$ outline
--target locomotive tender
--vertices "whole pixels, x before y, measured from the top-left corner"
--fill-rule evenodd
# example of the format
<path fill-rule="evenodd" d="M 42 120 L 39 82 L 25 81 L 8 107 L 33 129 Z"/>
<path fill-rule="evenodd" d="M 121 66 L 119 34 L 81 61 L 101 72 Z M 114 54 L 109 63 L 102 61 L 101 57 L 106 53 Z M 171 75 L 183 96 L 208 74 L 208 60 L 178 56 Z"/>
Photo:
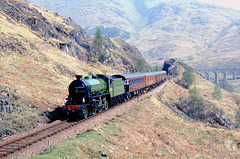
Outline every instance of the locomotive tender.
<path fill-rule="evenodd" d="M 90 115 L 97 114 L 95 113 L 100 112 L 104 109 L 108 109 L 109 105 L 111 106 L 124 101 L 129 100 L 132 96 L 136 95 L 141 94 L 161 84 L 165 80 L 167 76 L 165 71 L 157 71 L 155 72 L 135 73 L 109 76 L 107 75 L 99 74 L 91 76 L 87 76 L 83 79 L 81 75 L 76 75 L 77 79 L 71 82 L 69 86 L 69 95 L 65 104 L 62 108 L 62 111 L 67 114 L 68 118 L 73 118 L 80 117 L 86 118 Z"/>

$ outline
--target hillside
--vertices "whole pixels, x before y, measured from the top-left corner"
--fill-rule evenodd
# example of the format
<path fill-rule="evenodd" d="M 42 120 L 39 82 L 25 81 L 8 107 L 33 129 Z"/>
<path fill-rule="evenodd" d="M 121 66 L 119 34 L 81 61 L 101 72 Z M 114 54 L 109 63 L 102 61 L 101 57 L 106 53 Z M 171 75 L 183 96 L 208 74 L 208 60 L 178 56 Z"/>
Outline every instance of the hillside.
<path fill-rule="evenodd" d="M 185 70 L 186 65 L 181 63 L 176 64 L 179 75 L 171 77 L 170 81 L 167 81 L 165 87 L 162 89 L 157 88 L 153 91 L 152 96 L 140 100 L 129 113 L 114 118 L 110 121 L 107 121 L 84 133 L 56 145 L 52 147 L 39 156 L 31 157 L 35 158 L 81 158 L 101 158 L 99 151 L 105 152 L 109 158 L 186 158 L 240 158 L 240 134 L 239 129 L 232 129 L 227 128 L 227 124 L 221 127 L 219 119 L 223 118 L 217 112 L 217 118 L 211 123 L 206 119 L 194 119 L 188 116 L 174 105 L 181 104 L 181 100 L 188 98 L 190 95 L 189 90 L 179 85 L 178 81 L 182 79 L 182 74 Z M 196 86 L 199 90 L 209 109 L 214 105 L 216 110 L 222 110 L 222 115 L 230 119 L 232 124 L 236 122 L 235 119 L 236 112 L 239 111 L 239 103 L 240 97 L 223 90 L 223 98 L 219 100 L 213 99 L 212 94 L 214 85 L 201 77 L 196 73 L 193 74 L 196 79 L 194 85 L 189 88 L 191 89 Z"/>
<path fill-rule="evenodd" d="M 183 0 L 179 1 L 175 0 L 168 1 L 162 0 L 155 1 L 149 0 L 132 0 L 128 1 L 122 0 L 118 1 L 114 0 L 108 1 L 104 0 L 96 1 L 73 0 L 71 4 L 64 0 L 59 1 L 35 0 L 30 1 L 50 10 L 60 13 L 66 16 L 71 17 L 87 31 L 92 34 L 95 26 L 102 26 L 105 34 L 111 37 L 119 37 L 130 43 L 135 45 L 139 49 L 146 60 L 150 63 L 157 63 L 161 62 L 165 59 L 172 58 L 178 58 L 188 63 L 195 68 L 225 68 L 229 67 L 234 68 L 239 68 L 239 54 L 240 50 L 239 45 L 239 31 L 240 11 L 202 3 L 195 0 Z M 200 61 L 206 61 L 204 64 Z"/>
<path fill-rule="evenodd" d="M 105 36 L 103 42 L 103 47 L 106 51 L 107 55 L 107 59 L 102 62 L 95 62 L 91 59 L 99 54 L 94 43 L 94 37 L 89 35 L 78 25 L 73 22 L 70 18 L 66 18 L 58 14 L 36 6 L 23 0 L 2 0 L 0 3 L 0 79 L 0 100 L 1 104 L 0 111 L 0 139 L 5 134 L 11 134 L 41 125 L 42 122 L 46 121 L 43 112 L 52 110 L 58 106 L 64 104 L 64 100 L 67 96 L 68 92 L 68 84 L 74 79 L 76 74 L 85 76 L 91 73 L 102 73 L 110 75 L 120 73 L 124 73 L 137 70 L 135 64 L 142 58 L 137 48 L 118 39 L 111 39 Z"/>
<path fill-rule="evenodd" d="M 61 106 L 68 93 L 68 85 L 74 78 L 74 74 L 85 75 L 96 73 L 113 74 L 134 71 L 138 59 L 142 57 L 137 48 L 118 39 L 104 37 L 104 47 L 109 55 L 105 62 L 93 62 L 92 57 L 98 55 L 93 37 L 87 34 L 79 25 L 75 24 L 71 18 L 65 18 L 57 13 L 38 7 L 23 0 L 0 0 L 0 104 L 0 138 L 45 125 L 48 120 L 44 112 L 54 110 L 57 106 Z M 162 90 L 136 104 L 134 109 L 128 114 L 117 117 L 111 121 L 107 121 L 90 131 L 70 140 L 57 145 L 36 158 L 76 158 L 80 155 L 86 158 L 100 158 L 98 151 L 103 151 L 113 158 L 162 158 L 198 157 L 207 158 L 229 157 L 239 158 L 240 137 L 239 128 L 234 129 L 238 121 L 235 116 L 239 109 L 240 97 L 223 90 L 223 98 L 219 100 L 213 99 L 212 94 L 215 86 L 194 73 L 196 79 L 195 84 L 204 99 L 205 104 L 222 111 L 216 112 L 214 117 L 207 120 L 186 118 L 177 114 L 176 106 L 190 95 L 188 90 L 176 83 L 182 79 L 183 65 L 175 78 L 172 78 L 168 85 Z"/>

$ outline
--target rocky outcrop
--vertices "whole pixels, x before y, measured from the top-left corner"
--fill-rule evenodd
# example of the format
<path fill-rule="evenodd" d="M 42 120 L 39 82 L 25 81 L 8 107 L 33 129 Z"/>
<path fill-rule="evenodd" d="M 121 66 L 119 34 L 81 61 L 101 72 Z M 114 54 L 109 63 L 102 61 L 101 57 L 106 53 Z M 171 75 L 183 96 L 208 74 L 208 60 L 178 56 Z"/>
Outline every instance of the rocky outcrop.
<path fill-rule="evenodd" d="M 13 113 L 13 111 L 17 110 L 19 114 L 23 114 L 23 110 L 22 108 L 18 103 L 17 105 L 17 101 L 18 101 L 20 97 L 16 95 L 16 94 L 20 93 L 16 90 L 12 90 L 9 88 L 8 87 L 4 88 L 1 87 L 0 90 L 0 112 L 12 114 L 10 113 Z"/>
<path fill-rule="evenodd" d="M 5 52 L 6 50 L 6 43 L 2 40 L 0 38 L 0 52 Z"/>
<path fill-rule="evenodd" d="M 164 63 L 163 70 L 167 72 L 167 74 L 173 74 L 173 69 L 175 65 L 176 61 L 175 59 L 168 59 L 170 60 L 166 60 Z"/>
<path fill-rule="evenodd" d="M 0 14 L 4 15 L 11 23 L 16 24 L 22 24 L 31 29 L 33 34 L 37 35 L 41 39 L 45 41 L 49 44 L 54 46 L 60 50 L 66 52 L 70 55 L 82 61 L 91 62 L 89 59 L 90 54 L 96 56 L 100 55 L 94 43 L 93 37 L 87 34 L 79 25 L 75 24 L 71 18 L 65 18 L 55 13 L 54 16 L 58 18 L 62 18 L 62 24 L 44 16 L 37 8 L 31 7 L 28 2 L 21 2 L 14 0 L 4 0 L 0 2 Z M 128 45 L 122 41 L 118 41 L 118 45 L 114 44 L 110 38 L 104 37 L 103 47 L 107 50 L 108 56 L 104 64 L 114 67 L 124 72 L 135 71 L 134 66 L 138 58 L 141 58 L 141 54 L 134 46 Z M 0 36 L 0 51 L 4 52 L 8 49 L 12 50 L 11 51 L 23 54 L 24 53 L 30 54 L 21 43 L 18 39 L 14 40 L 5 40 L 6 37 Z M 30 48 L 38 50 L 38 48 L 33 44 L 29 42 L 32 47 Z M 131 57 L 135 57 L 132 60 Z"/>
<path fill-rule="evenodd" d="M 44 123 L 45 118 L 45 114 L 41 113 L 40 112 L 38 108 L 33 104 L 28 101 L 26 101 L 22 95 L 18 90 L 3 86 L 0 85 L 0 140 L 4 137 L 15 134 L 16 132 L 20 132 L 24 130 L 30 129 L 35 127 L 40 123 Z"/>

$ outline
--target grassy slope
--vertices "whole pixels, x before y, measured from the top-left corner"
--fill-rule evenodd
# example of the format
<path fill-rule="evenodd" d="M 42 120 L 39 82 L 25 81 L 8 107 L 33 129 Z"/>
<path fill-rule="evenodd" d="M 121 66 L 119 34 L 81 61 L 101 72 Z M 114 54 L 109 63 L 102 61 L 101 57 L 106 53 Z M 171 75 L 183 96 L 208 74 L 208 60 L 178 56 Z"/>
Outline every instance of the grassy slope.
<path fill-rule="evenodd" d="M 12 100 L 13 98 L 13 112 L 12 114 L 0 112 L 0 139 L 3 132 L 7 134 L 12 134 L 16 132 L 29 129 L 36 126 L 38 122 L 42 122 L 45 120 L 43 116 L 38 116 L 44 111 L 50 111 L 56 108 L 56 106 L 64 104 L 64 99 L 67 98 L 68 92 L 68 86 L 71 81 L 76 78 L 73 76 L 76 74 L 87 76 L 89 72 L 109 74 L 110 75 L 119 73 L 118 70 L 98 64 L 93 65 L 80 61 L 64 52 L 57 49 L 52 45 L 56 39 L 44 39 L 39 33 L 32 30 L 21 23 L 16 22 L 12 23 L 4 13 L 0 12 L 0 39 L 14 47 L 13 51 L 8 49 L 5 51 L 0 53 L 0 95 L 8 98 L 9 94 Z M 62 16 L 55 17 L 53 12 L 47 11 L 35 6 L 31 6 L 37 8 L 51 23 L 64 25 L 65 31 L 71 31 L 72 28 L 64 23 Z M 17 110 L 17 104 L 23 109 L 23 116 Z M 23 0 L 22 3 L 26 3 Z M 11 97 L 13 96 L 17 99 Z"/>
<path fill-rule="evenodd" d="M 167 86 L 156 94 L 139 102 L 131 112 L 120 117 L 117 117 L 111 121 L 107 121 L 96 127 L 92 130 L 64 142 L 57 144 L 42 154 L 32 158 L 100 158 L 98 151 L 104 151 L 111 158 L 196 158 L 239 158 L 240 156 L 239 148 L 240 140 L 240 135 L 239 128 L 234 130 L 226 129 L 217 125 L 212 125 L 191 120 L 187 120 L 181 117 L 174 112 L 167 106 L 163 103 L 177 103 L 182 98 L 189 96 L 188 90 L 181 87 L 174 82 L 177 78 L 181 78 L 181 75 L 171 80 Z M 216 100 L 212 98 L 212 93 L 214 88 L 213 84 L 203 79 L 199 75 L 195 74 L 196 79 L 195 84 L 200 91 L 204 99 L 215 104 L 216 107 L 223 110 L 226 116 L 230 118 L 234 123 L 236 111 L 240 108 L 235 101 L 236 96 L 228 92 L 223 90 L 223 98 L 220 100 Z M 184 71 L 180 66 L 180 72 Z"/>
<path fill-rule="evenodd" d="M 86 75 L 90 72 L 99 73 L 117 74 L 117 71 L 111 68 L 98 64 L 94 66 L 78 60 L 57 49 L 49 44 L 51 42 L 57 39 L 44 39 L 38 33 L 33 31 L 26 26 L 20 23 L 13 24 L 6 19 L 6 16 L 0 15 L 1 21 L 0 25 L 1 39 L 7 42 L 9 38 L 15 38 L 16 43 L 12 45 L 18 48 L 18 43 L 23 45 L 26 49 L 22 51 L 23 55 L 16 52 L 7 50 L 6 52 L 1 52 L 0 59 L 1 77 L 0 75 L 1 85 L 16 89 L 22 93 L 28 95 L 30 99 L 45 110 L 49 105 L 53 106 L 54 105 L 62 104 L 63 100 L 67 95 L 67 85 L 75 78 L 73 74 L 79 74 Z M 64 26 L 66 32 L 71 30 L 72 28 L 64 23 L 62 16 L 55 17 L 53 12 L 48 11 L 30 4 L 31 6 L 36 8 L 53 24 L 60 24 Z M 47 40 L 48 44 L 43 42 Z M 35 47 L 33 49 L 32 43 Z"/>
<path fill-rule="evenodd" d="M 111 158 L 185 158 L 189 157 L 194 158 L 235 158 L 240 157 L 239 149 L 237 147 L 237 143 L 240 142 L 240 133 L 236 130 L 231 130 L 212 128 L 201 122 L 194 122 L 188 121 L 178 116 L 169 108 L 160 102 L 156 96 L 152 96 L 151 98 L 144 100 L 137 104 L 135 108 L 128 114 L 116 118 L 97 127 L 93 130 L 66 141 L 58 144 L 40 155 L 32 158 L 100 158 L 98 151 L 104 151 Z M 171 84 L 165 88 L 169 89 Z"/>
<path fill-rule="evenodd" d="M 238 94 L 234 95 L 234 94 L 229 92 L 222 89 L 222 93 L 223 95 L 222 99 L 218 100 L 214 99 L 212 95 L 215 85 L 199 76 L 200 75 L 195 74 L 195 78 L 196 80 L 194 85 L 190 87 L 193 88 L 195 85 L 200 92 L 202 97 L 207 101 L 211 102 L 217 108 L 223 110 L 224 114 L 231 119 L 232 122 L 235 122 L 235 117 L 236 113 L 239 109 L 239 107 L 237 103 L 236 103 L 238 98 L 239 100 L 239 96 Z M 177 83 L 172 82 L 169 86 L 167 92 L 169 93 L 164 93 L 162 97 L 162 98 L 164 102 L 168 102 L 169 104 L 178 103 L 180 99 L 184 99 L 187 95 L 188 97 L 188 89 L 185 89 L 176 84 Z"/>

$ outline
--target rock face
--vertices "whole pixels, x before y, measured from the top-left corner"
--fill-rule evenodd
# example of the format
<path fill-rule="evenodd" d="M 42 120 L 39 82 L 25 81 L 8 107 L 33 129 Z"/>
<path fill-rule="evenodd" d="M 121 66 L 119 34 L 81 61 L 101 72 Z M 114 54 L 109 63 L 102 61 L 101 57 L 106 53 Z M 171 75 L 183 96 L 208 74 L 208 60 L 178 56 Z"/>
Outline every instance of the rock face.
<path fill-rule="evenodd" d="M 15 133 L 30 129 L 31 129 L 38 126 L 38 124 L 43 123 L 44 123 L 46 119 L 45 120 L 44 114 L 40 113 L 38 107 L 28 101 L 27 100 L 26 102 L 21 93 L 17 90 L 6 87 L 0 85 L 0 140 L 4 137 L 15 134 Z"/>
<path fill-rule="evenodd" d="M 20 105 L 16 104 L 16 100 L 17 101 L 19 97 L 15 95 L 11 92 L 15 92 L 16 95 L 17 90 L 16 92 L 16 90 L 14 91 L 10 90 L 7 86 L 7 88 L 1 88 L 0 91 L 0 112 L 7 113 L 11 114 L 15 108 L 16 109 L 18 110 L 18 113 L 22 113 L 23 115 L 23 112 L 22 107 L 20 110 Z"/>
<path fill-rule="evenodd" d="M 168 74 L 172 74 L 172 71 L 174 67 L 176 60 L 174 59 L 169 59 L 171 60 L 167 60 L 164 62 L 163 71 L 164 69 L 167 73 Z"/>
<path fill-rule="evenodd" d="M 66 52 L 70 55 L 80 60 L 87 62 L 91 62 L 90 55 L 98 56 L 99 54 L 93 41 L 93 37 L 89 35 L 78 25 L 73 22 L 71 18 L 65 18 L 61 16 L 56 13 L 52 13 L 37 7 L 23 0 L 19 1 L 13 0 L 2 0 L 0 3 L 0 15 L 10 22 L 15 25 L 21 25 L 24 27 L 28 27 L 33 34 L 44 41 L 44 45 L 52 46 L 58 49 Z M 119 70 L 123 72 L 128 72 L 133 71 L 134 73 L 136 63 L 138 58 L 142 58 L 140 53 L 134 46 L 128 45 L 128 49 L 126 51 L 122 49 L 122 44 L 127 45 L 123 42 L 119 40 L 117 44 L 112 42 L 114 40 L 107 37 L 104 37 L 103 48 L 107 50 L 108 55 L 108 59 L 104 62 L 106 65 L 114 67 Z M 6 35 L 3 31 L 0 36 L 0 51 L 4 52 L 9 51 L 22 54 L 31 54 L 31 53 L 22 42 L 17 38 L 11 36 L 10 34 Z M 27 41 L 28 45 L 31 45 L 31 49 L 38 50 L 38 46 L 36 46 L 32 41 Z M 130 59 L 131 56 L 137 57 L 133 59 Z M 24 37 L 22 38 L 28 39 L 28 37 Z"/>

